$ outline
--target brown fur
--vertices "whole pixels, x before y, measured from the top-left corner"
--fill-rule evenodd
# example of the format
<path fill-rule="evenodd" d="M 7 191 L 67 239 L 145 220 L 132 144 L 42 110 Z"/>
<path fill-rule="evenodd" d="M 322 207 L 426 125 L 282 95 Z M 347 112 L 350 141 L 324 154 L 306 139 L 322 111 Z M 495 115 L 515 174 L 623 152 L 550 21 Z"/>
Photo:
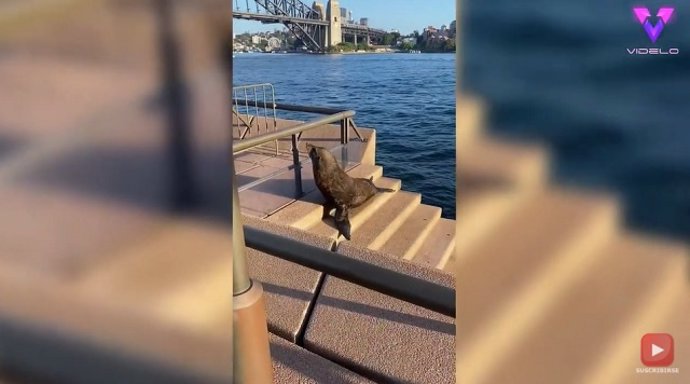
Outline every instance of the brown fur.
<path fill-rule="evenodd" d="M 351 240 L 349 216 L 349 210 L 362 205 L 379 192 L 394 192 L 394 190 L 375 187 L 373 177 L 369 179 L 361 178 L 352 178 L 341 169 L 333 155 L 327 149 L 307 144 L 309 155 L 312 161 L 315 182 L 325 199 L 323 218 L 327 217 L 331 209 L 335 208 L 335 223 L 338 230 L 346 239 Z"/>

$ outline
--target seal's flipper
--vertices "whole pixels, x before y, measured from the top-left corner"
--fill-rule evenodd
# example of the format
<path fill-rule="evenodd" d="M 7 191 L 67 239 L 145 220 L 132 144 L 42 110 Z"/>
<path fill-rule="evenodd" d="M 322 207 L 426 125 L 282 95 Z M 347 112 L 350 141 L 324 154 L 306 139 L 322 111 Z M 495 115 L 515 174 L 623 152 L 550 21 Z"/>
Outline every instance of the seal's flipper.
<path fill-rule="evenodd" d="M 351 225 L 349 219 L 349 208 L 342 206 L 338 206 L 340 207 L 336 207 L 335 218 L 334 216 L 335 222 L 335 226 L 339 233 L 339 235 L 343 235 L 347 240 L 351 240 Z"/>
<path fill-rule="evenodd" d="M 336 220 L 335 223 L 337 229 L 340 235 L 344 236 L 348 241 L 351 240 L 351 225 L 349 219 L 345 218 L 344 220 Z"/>
<path fill-rule="evenodd" d="M 335 203 L 331 201 L 328 201 L 323 204 L 323 209 L 322 220 L 328 218 L 330 215 L 331 217 L 331 212 L 335 207 L 336 209 Z"/>

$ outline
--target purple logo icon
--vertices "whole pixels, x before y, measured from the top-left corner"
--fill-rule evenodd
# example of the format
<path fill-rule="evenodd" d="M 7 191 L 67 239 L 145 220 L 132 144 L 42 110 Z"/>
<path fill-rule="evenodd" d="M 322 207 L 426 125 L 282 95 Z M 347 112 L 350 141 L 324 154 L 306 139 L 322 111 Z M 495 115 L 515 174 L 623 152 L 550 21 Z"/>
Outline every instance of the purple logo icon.
<path fill-rule="evenodd" d="M 655 43 L 659 37 L 664 27 L 669 21 L 674 12 L 674 8 L 670 7 L 661 7 L 658 11 L 656 16 L 660 19 L 653 26 L 649 19 L 651 14 L 647 7 L 634 7 L 633 12 L 636 17 L 643 27 L 648 36 L 653 43 Z"/>

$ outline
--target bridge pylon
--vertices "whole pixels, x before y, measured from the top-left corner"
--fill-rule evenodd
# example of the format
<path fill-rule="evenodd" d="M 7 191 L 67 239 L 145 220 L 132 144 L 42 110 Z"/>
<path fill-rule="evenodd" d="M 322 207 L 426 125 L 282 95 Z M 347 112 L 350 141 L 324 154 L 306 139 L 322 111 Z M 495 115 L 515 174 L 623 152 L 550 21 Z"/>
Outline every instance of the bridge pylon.
<path fill-rule="evenodd" d="M 327 4 L 327 16 L 329 23 L 327 29 L 328 41 L 328 47 L 334 47 L 342 42 L 342 33 L 341 24 L 342 22 L 340 14 L 340 8 L 338 0 L 329 0 Z"/>

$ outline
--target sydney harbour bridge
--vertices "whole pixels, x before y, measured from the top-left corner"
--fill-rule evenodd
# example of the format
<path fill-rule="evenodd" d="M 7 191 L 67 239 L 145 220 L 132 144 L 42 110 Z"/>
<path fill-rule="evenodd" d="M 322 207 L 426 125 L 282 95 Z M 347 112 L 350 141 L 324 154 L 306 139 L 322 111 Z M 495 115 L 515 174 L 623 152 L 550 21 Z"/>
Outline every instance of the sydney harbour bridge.
<path fill-rule="evenodd" d="M 325 6 L 317 0 L 310 6 L 299 0 L 235 0 L 233 18 L 259 21 L 263 23 L 282 23 L 299 40 L 311 51 L 324 53 L 329 47 L 333 47 L 342 42 L 350 40 L 356 44 L 359 38 L 368 44 L 374 42 L 380 42 L 385 34 L 384 30 L 374 28 L 364 25 L 351 23 L 341 17 L 339 2 L 335 0 L 329 0 Z"/>

